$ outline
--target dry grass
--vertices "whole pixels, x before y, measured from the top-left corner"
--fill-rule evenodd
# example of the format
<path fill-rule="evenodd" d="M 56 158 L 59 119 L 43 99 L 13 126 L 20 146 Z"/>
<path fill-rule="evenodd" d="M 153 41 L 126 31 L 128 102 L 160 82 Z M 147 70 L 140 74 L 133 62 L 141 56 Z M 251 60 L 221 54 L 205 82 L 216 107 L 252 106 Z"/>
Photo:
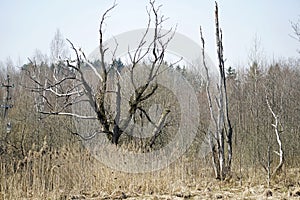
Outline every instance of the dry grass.
<path fill-rule="evenodd" d="M 73 148 L 65 147 L 58 151 L 49 151 L 46 147 L 38 151 L 31 151 L 25 159 L 19 162 L 7 163 L 0 162 L 0 199 L 113 199 L 224 199 L 300 199 L 300 169 L 285 169 L 284 173 L 272 181 L 272 186 L 267 188 L 264 174 L 258 172 L 254 173 L 249 170 L 246 172 L 242 172 L 242 179 L 237 175 L 233 174 L 231 178 L 221 182 L 214 180 L 210 168 L 201 167 L 203 163 L 199 158 L 191 160 L 183 156 L 177 162 L 162 170 L 149 173 L 135 174 L 129 174 L 112 170 L 96 160 L 85 150 L 76 150 Z"/>

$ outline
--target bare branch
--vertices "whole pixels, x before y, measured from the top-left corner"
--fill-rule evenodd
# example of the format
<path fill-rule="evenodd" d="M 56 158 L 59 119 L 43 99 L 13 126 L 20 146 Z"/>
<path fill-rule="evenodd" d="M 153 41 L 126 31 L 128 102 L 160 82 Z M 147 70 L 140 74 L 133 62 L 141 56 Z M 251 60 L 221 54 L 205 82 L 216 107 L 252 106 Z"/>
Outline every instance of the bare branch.
<path fill-rule="evenodd" d="M 84 92 L 83 91 L 83 90 L 73 92 L 65 93 L 59 93 L 55 91 L 51 88 L 47 88 L 44 90 L 52 92 L 54 94 L 59 97 L 64 97 L 74 95 L 79 95 Z"/>
<path fill-rule="evenodd" d="M 75 132 L 70 129 L 69 130 L 72 134 L 77 136 L 81 139 L 85 141 L 89 140 L 94 139 L 97 134 L 99 134 L 103 133 L 107 134 L 106 132 L 100 131 L 95 131 L 88 135 L 89 136 L 84 136 L 81 134 L 77 132 Z"/>
<path fill-rule="evenodd" d="M 294 35 L 290 35 L 291 37 L 300 42 L 300 20 L 299 18 L 298 22 L 291 22 L 291 25 L 294 32 Z"/>
<path fill-rule="evenodd" d="M 105 65 L 104 56 L 105 58 L 105 53 L 107 49 L 104 48 L 103 43 L 103 26 L 104 22 L 107 17 L 108 13 L 112 11 L 117 5 L 115 1 L 112 6 L 108 9 L 105 12 L 102 16 L 99 27 L 99 36 L 100 34 L 99 43 L 99 48 L 101 60 L 101 64 L 102 70 L 104 74 L 105 77 L 103 77 L 103 81 L 107 80 L 106 79 L 106 75 L 107 73 Z"/>
<path fill-rule="evenodd" d="M 171 110 L 167 109 L 163 111 L 157 125 L 155 127 L 152 133 L 153 137 L 151 139 L 150 143 L 150 147 L 152 147 L 154 145 L 155 141 L 162 129 L 162 128 L 164 125 L 167 117 L 170 112 L 170 111 Z"/>
<path fill-rule="evenodd" d="M 73 69 L 79 70 L 80 68 L 80 57 L 77 50 L 73 44 L 69 39 L 66 39 L 69 43 L 71 46 L 71 47 L 74 51 L 76 55 L 77 63 L 76 62 L 77 66 L 76 67 L 71 65 L 70 66 L 68 62 L 68 66 L 73 67 L 75 68 Z"/>
<path fill-rule="evenodd" d="M 82 54 L 84 58 L 84 63 L 88 65 L 93 71 L 97 77 L 98 77 L 101 82 L 103 82 L 103 78 L 101 76 L 98 72 L 96 68 L 88 61 L 84 53 L 80 48 L 79 50 Z"/>
<path fill-rule="evenodd" d="M 59 115 L 68 116 L 75 117 L 81 119 L 97 119 L 97 116 L 87 116 L 79 115 L 74 113 L 60 112 L 45 112 L 44 111 L 40 112 L 40 113 L 48 115 Z"/>

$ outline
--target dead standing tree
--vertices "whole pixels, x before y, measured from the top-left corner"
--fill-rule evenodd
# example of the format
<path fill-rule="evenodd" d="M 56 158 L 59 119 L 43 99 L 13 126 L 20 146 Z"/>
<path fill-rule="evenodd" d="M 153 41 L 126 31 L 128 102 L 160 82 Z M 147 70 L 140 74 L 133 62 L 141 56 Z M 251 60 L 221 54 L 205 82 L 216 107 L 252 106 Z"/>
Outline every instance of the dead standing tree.
<path fill-rule="evenodd" d="M 106 135 L 113 144 L 118 145 L 120 136 L 125 133 L 127 128 L 137 112 L 143 113 L 149 121 L 155 127 L 153 131 L 154 135 L 150 143 L 153 144 L 155 138 L 160 131 L 167 116 L 170 112 L 168 108 L 164 108 L 160 118 L 155 124 L 141 104 L 148 99 L 157 91 L 158 85 L 155 80 L 161 73 L 161 68 L 164 62 L 164 55 L 169 42 L 173 38 L 174 34 L 173 30 L 163 31 L 162 26 L 165 20 L 164 16 L 159 14 L 161 6 L 156 6 L 155 1 L 150 0 L 150 10 L 147 10 L 148 20 L 146 31 L 142 37 L 137 48 L 133 53 L 127 52 L 131 62 L 125 69 L 130 72 L 131 83 L 134 89 L 134 93 L 128 100 L 129 108 L 127 111 L 123 111 L 121 107 L 122 93 L 121 95 L 121 87 L 127 87 L 122 85 L 120 80 L 122 77 L 114 64 L 109 65 L 105 62 L 106 54 L 109 49 L 105 47 L 103 39 L 104 35 L 103 30 L 103 26 L 109 12 L 116 7 L 115 3 L 103 14 L 100 22 L 99 35 L 100 69 L 93 65 L 86 57 L 84 53 L 81 49 L 77 49 L 69 39 L 68 41 L 75 55 L 75 60 L 66 60 L 62 74 L 59 79 L 47 79 L 45 84 L 41 83 L 33 77 L 30 77 L 38 87 L 33 88 L 33 91 L 39 93 L 45 101 L 47 106 L 39 112 L 45 115 L 60 115 L 73 117 L 79 120 L 95 120 L 99 122 L 100 126 L 96 132 L 89 133 L 87 137 L 83 136 L 82 133 L 74 133 L 84 139 L 90 139 L 101 133 Z M 72 111 L 72 106 L 79 105 L 84 102 L 89 104 L 93 111 L 91 115 L 82 115 Z M 135 73 L 140 66 L 149 69 L 142 75 L 146 76 L 145 81 L 142 86 L 138 86 L 135 82 L 137 76 Z M 152 41 L 144 41 L 152 24 L 154 28 L 154 35 Z M 61 99 L 59 108 L 55 109 L 51 101 L 56 98 Z M 87 70 L 95 76 L 97 84 L 96 86 L 92 85 Z M 145 58 L 151 61 L 147 65 L 143 64 Z M 121 118 L 121 112 L 124 112 L 126 117 Z M 109 86 L 113 82 L 113 89 Z M 153 22 L 151 16 L 155 16 Z M 115 77 L 112 82 L 111 77 Z M 115 99 L 112 102 L 111 98 Z"/>
<path fill-rule="evenodd" d="M 200 29 L 200 33 L 202 44 L 202 53 L 203 63 L 206 73 L 206 90 L 211 119 L 212 127 L 209 131 L 209 140 L 210 146 L 212 153 L 212 161 L 215 174 L 216 178 L 223 180 L 229 174 L 231 170 L 232 152 L 232 136 L 233 132 L 231 122 L 229 116 L 229 109 L 226 83 L 225 68 L 223 54 L 222 31 L 219 26 L 218 7 L 216 2 L 215 11 L 216 40 L 217 52 L 219 64 L 218 68 L 219 70 L 219 83 L 217 84 L 217 88 L 218 94 L 213 98 L 210 89 L 211 80 L 209 76 L 209 71 L 205 59 L 205 43 L 201 28 Z M 225 146 L 225 142 L 227 146 L 227 151 L 225 154 Z M 215 100 L 215 104 L 213 104 L 213 99 Z"/>
<path fill-rule="evenodd" d="M 280 125 L 279 116 L 276 114 L 275 113 L 272 108 L 269 101 L 268 96 L 266 96 L 266 101 L 268 108 L 272 115 L 274 119 L 274 123 L 270 125 L 275 128 L 274 129 L 279 150 L 277 153 L 277 151 L 273 151 L 279 156 L 279 162 L 272 174 L 271 173 L 270 164 L 268 164 L 268 167 L 264 167 L 268 173 L 268 185 L 270 185 L 271 175 L 275 176 L 281 172 L 284 162 L 284 153 L 282 145 L 282 141 L 280 137 L 280 133 L 283 132 L 278 129 L 280 129 Z M 270 162 L 270 158 L 269 161 L 267 162 Z M 270 152 L 267 153 L 270 154 Z"/>

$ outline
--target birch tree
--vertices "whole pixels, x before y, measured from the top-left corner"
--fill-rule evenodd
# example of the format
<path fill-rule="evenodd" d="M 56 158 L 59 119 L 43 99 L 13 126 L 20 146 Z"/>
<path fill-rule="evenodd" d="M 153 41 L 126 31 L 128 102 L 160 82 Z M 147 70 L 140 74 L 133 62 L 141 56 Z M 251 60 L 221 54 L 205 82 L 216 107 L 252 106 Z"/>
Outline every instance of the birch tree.
<path fill-rule="evenodd" d="M 284 162 L 284 154 L 282 142 L 280 135 L 280 134 L 282 131 L 280 129 L 280 125 L 279 116 L 274 112 L 272 107 L 271 106 L 267 95 L 266 97 L 266 101 L 268 108 L 271 113 L 273 118 L 274 118 L 274 123 L 271 124 L 274 129 L 275 134 L 277 143 L 278 145 L 278 151 L 274 151 L 279 157 L 279 162 L 272 174 L 271 172 L 270 165 L 270 163 L 267 170 L 268 174 L 268 184 L 270 185 L 271 174 L 272 175 L 274 176 L 281 172 Z"/>
<path fill-rule="evenodd" d="M 67 47 L 66 41 L 65 40 L 59 29 L 57 29 L 55 33 L 54 37 L 51 42 L 50 44 L 51 60 L 52 63 L 55 63 L 61 60 L 66 59 L 69 55 L 69 50 Z"/>

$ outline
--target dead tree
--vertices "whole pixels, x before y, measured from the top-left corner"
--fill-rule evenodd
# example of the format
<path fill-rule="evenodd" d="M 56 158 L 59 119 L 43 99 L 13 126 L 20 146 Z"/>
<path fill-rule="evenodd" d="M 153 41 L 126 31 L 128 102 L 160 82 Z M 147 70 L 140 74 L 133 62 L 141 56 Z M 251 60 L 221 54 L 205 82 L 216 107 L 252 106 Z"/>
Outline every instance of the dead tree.
<path fill-rule="evenodd" d="M 275 128 L 274 129 L 276 137 L 276 140 L 278 145 L 279 151 L 274 151 L 279 157 L 279 162 L 277 166 L 273 172 L 272 175 L 273 176 L 277 175 L 282 169 L 284 162 L 284 153 L 282 145 L 282 142 L 280 136 L 279 123 L 279 116 L 275 114 L 275 113 L 272 108 L 269 102 L 268 97 L 266 97 L 266 101 L 268 108 L 270 111 L 273 117 L 275 122 L 271 125 Z M 272 177 L 268 177 L 269 180 Z"/>
<path fill-rule="evenodd" d="M 125 66 L 130 75 L 132 85 L 134 89 L 134 94 L 127 100 L 128 110 L 124 111 L 121 105 L 121 100 L 125 101 L 120 90 L 125 87 L 120 80 L 122 79 L 122 71 L 120 73 L 112 60 L 112 64 L 106 63 L 105 59 L 108 51 L 116 52 L 116 50 L 108 49 L 104 44 L 103 37 L 104 39 L 103 27 L 108 14 L 117 6 L 114 4 L 104 12 L 100 21 L 99 32 L 99 45 L 100 67 L 96 67 L 87 58 L 81 48 L 77 49 L 73 43 L 67 39 L 75 56 L 74 60 L 67 60 L 60 66 L 60 76 L 50 77 L 45 79 L 46 84 L 39 81 L 28 72 L 29 75 L 37 87 L 33 87 L 32 91 L 37 92 L 43 97 L 46 106 L 39 112 L 46 116 L 53 115 L 60 115 L 73 117 L 77 120 L 96 120 L 101 125 L 98 129 L 88 135 L 76 132 L 72 132 L 84 139 L 92 139 L 98 134 L 105 134 L 112 144 L 118 145 L 121 135 L 126 133 L 126 129 L 132 121 L 137 112 L 142 112 L 155 127 L 153 131 L 154 135 L 150 143 L 153 144 L 156 137 L 163 127 L 166 117 L 170 112 L 168 108 L 164 108 L 159 121 L 155 122 L 151 119 L 143 107 L 143 103 L 151 97 L 157 91 L 158 85 L 155 80 L 162 72 L 161 68 L 163 65 L 165 52 L 168 44 L 174 35 L 173 28 L 167 31 L 163 31 L 162 26 L 166 18 L 160 14 L 160 6 L 156 6 L 154 0 L 150 0 L 150 9 L 147 10 L 148 20 L 146 31 L 142 37 L 137 48 L 134 52 L 127 52 L 131 63 Z M 72 106 L 81 104 L 86 102 L 92 109 L 92 115 L 83 115 L 80 113 L 72 112 Z M 135 83 L 136 77 L 136 70 L 141 67 L 147 68 L 143 76 L 147 77 L 141 87 Z M 150 29 L 150 26 L 154 27 L 154 35 L 151 41 L 144 41 Z M 96 85 L 91 84 L 91 73 L 96 79 Z M 53 106 L 53 99 L 59 98 L 58 106 Z M 143 62 L 147 59 L 147 65 Z M 126 117 L 121 118 L 121 114 Z M 155 20 L 151 19 L 153 15 Z M 118 45 L 116 42 L 116 49 Z"/>
<path fill-rule="evenodd" d="M 231 170 L 232 152 L 232 136 L 233 132 L 231 122 L 229 116 L 229 106 L 227 94 L 226 80 L 225 71 L 225 67 L 223 54 L 222 31 L 219 26 L 218 10 L 218 6 L 216 2 L 215 13 L 216 39 L 217 51 L 219 65 L 218 67 L 219 71 L 219 82 L 217 85 L 217 89 L 218 93 L 215 97 L 215 104 L 213 104 L 213 98 L 210 89 L 211 80 L 210 79 L 207 65 L 206 65 L 204 49 L 205 47 L 205 43 L 201 28 L 200 29 L 200 33 L 202 44 L 202 51 L 203 65 L 205 69 L 206 73 L 206 90 L 212 125 L 209 131 L 209 138 L 210 146 L 212 154 L 212 162 L 216 178 L 223 180 L 229 174 Z M 225 142 L 227 146 L 227 152 L 225 152 Z"/>
<path fill-rule="evenodd" d="M 7 116 L 8 112 L 8 110 L 14 106 L 11 104 L 10 103 L 11 97 L 10 92 L 10 88 L 13 88 L 14 86 L 14 85 L 10 83 L 10 77 L 11 76 L 7 75 L 7 84 L 3 83 L 2 82 L 2 87 L 6 88 L 6 96 L 4 100 L 4 104 L 0 106 L 4 109 L 3 116 L 4 120 Z"/>

